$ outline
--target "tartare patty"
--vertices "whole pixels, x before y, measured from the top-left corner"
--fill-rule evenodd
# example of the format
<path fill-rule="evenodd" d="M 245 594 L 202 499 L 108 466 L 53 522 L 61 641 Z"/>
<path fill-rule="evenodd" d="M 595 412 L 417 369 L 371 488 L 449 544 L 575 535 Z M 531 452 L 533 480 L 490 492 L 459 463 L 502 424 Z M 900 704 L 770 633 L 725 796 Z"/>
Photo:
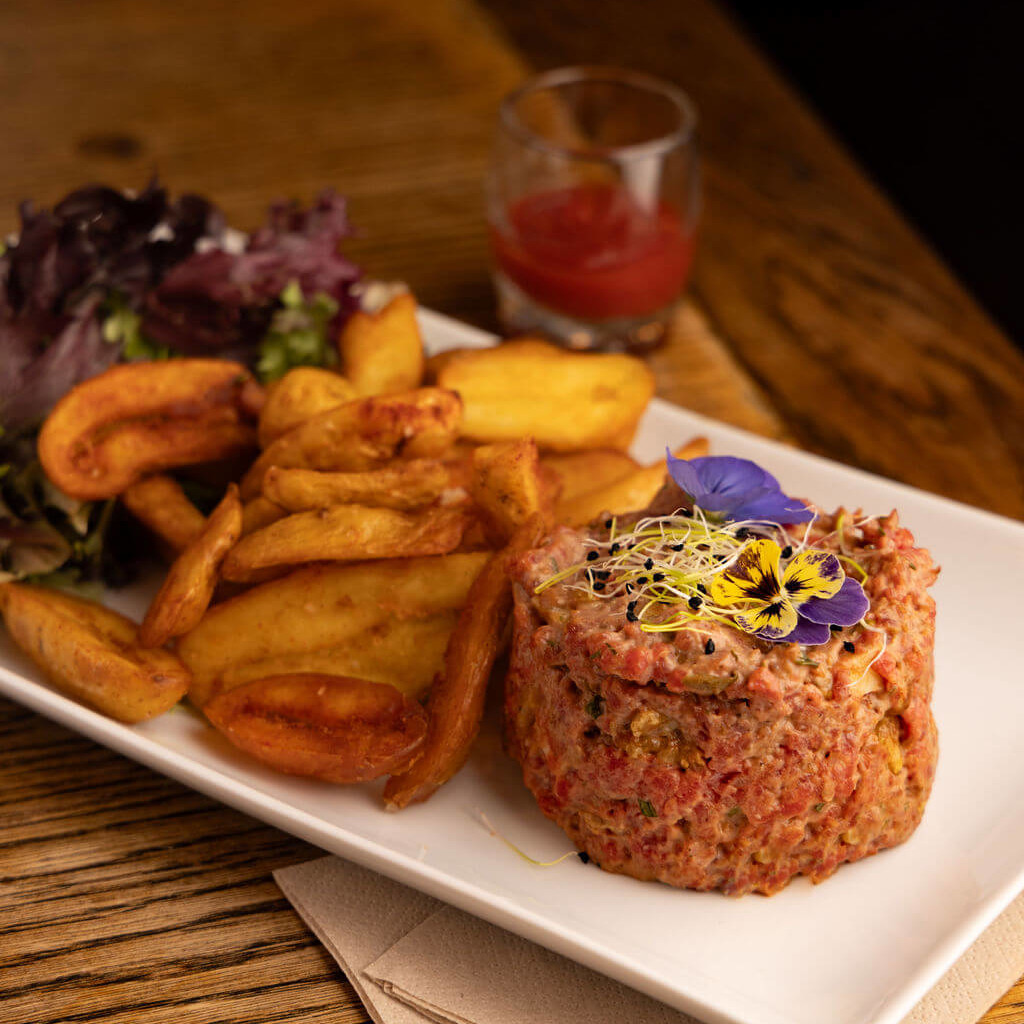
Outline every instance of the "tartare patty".
<path fill-rule="evenodd" d="M 646 632 L 627 616 L 627 598 L 599 596 L 564 579 L 536 593 L 537 587 L 568 566 L 583 562 L 603 530 L 556 529 L 543 546 L 519 558 L 512 567 L 515 596 L 514 636 L 505 694 L 506 743 L 543 812 L 603 869 L 692 889 L 774 894 L 800 873 L 819 883 L 839 867 L 905 841 L 919 824 L 932 785 L 937 759 L 937 733 L 931 710 L 935 606 L 927 590 L 938 574 L 930 556 L 899 523 L 897 513 L 873 518 L 842 512 L 818 515 L 806 538 L 804 526 L 786 527 L 794 536 L 861 566 L 870 609 L 864 623 L 834 631 L 826 644 L 770 643 L 725 623 L 702 622 L 668 633 Z"/>

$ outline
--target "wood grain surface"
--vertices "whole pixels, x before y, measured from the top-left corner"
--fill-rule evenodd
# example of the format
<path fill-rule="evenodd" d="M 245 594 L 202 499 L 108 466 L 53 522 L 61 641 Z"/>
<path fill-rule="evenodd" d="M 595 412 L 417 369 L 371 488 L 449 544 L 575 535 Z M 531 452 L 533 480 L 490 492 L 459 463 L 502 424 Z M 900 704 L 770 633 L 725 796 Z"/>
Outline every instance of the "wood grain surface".
<path fill-rule="evenodd" d="M 28 195 L 47 204 L 89 179 L 137 187 L 156 169 L 172 188 L 209 193 L 239 226 L 255 226 L 272 197 L 308 197 L 327 183 L 349 196 L 361 234 L 348 249 L 376 276 L 406 279 L 424 304 L 488 327 L 495 327 L 480 188 L 498 100 L 532 68 L 582 61 L 627 64 L 672 78 L 692 93 L 701 109 L 707 195 L 693 300 L 679 315 L 671 342 L 651 357 L 661 394 L 684 405 L 867 469 L 1006 514 L 1024 516 L 1024 362 L 774 71 L 709 0 L 650 0 L 646 3 L 518 0 L 307 0 L 303 3 L 133 0 L 28 0 L 0 5 L 0 126 L 0 231 L 15 227 L 15 203 Z M 315 855 L 315 849 L 161 777 L 5 700 L 0 703 L 0 1024 L 104 1021 L 113 1024 L 367 1021 L 349 986 L 276 889 L 270 871 Z M 1024 987 L 1018 986 L 984 1018 L 988 1024 L 1024 1023 Z"/>

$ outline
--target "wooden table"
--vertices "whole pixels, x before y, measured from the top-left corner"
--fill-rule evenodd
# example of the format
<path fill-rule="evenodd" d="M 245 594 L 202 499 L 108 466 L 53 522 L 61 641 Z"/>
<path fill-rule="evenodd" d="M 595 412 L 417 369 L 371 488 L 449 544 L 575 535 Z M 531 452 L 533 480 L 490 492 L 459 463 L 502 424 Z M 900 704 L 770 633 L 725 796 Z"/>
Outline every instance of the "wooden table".
<path fill-rule="evenodd" d="M 305 0 L 301 3 L 215 0 L 94 0 L 87 4 L 37 0 L 0 6 L 0 229 L 14 227 L 14 203 L 27 195 L 47 204 L 89 178 L 138 187 L 155 168 L 175 190 L 197 190 L 215 197 L 239 226 L 255 225 L 271 196 L 307 197 L 328 182 L 347 194 L 362 234 L 349 248 L 373 274 L 407 279 L 425 305 L 493 327 L 480 189 L 497 101 L 531 69 L 582 61 L 619 62 L 675 79 L 692 93 L 701 111 L 707 201 L 692 306 L 672 344 L 652 358 L 663 396 L 883 475 L 1009 515 L 1024 516 L 1024 361 L 778 76 L 710 0 L 650 0 L 645 4 L 512 0 Z M 129 1024 L 271 1021 L 354 1022 L 366 1019 L 347 983 L 272 884 L 271 869 L 314 856 L 317 850 L 194 793 L 8 702 L 0 701 L 0 1023 L 101 1020 Z M 1024 1023 L 1024 985 L 1018 985 L 983 1020 Z"/>

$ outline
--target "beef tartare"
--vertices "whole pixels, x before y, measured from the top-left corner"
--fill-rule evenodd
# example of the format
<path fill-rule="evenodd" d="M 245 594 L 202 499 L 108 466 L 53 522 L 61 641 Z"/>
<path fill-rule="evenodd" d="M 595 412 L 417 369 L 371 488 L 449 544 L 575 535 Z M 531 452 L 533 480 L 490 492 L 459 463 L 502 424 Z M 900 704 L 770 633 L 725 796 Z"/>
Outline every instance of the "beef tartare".
<path fill-rule="evenodd" d="M 931 711 L 935 606 L 927 591 L 938 571 L 894 512 L 886 517 L 808 512 L 804 522 L 736 527 L 726 515 L 705 516 L 676 485 L 668 485 L 655 508 L 625 523 L 610 520 L 587 531 L 557 528 L 542 546 L 519 558 L 512 567 L 515 595 L 514 639 L 505 702 L 507 743 L 540 807 L 601 868 L 691 889 L 774 893 L 800 873 L 820 882 L 839 867 L 905 841 L 919 823 L 932 785 L 937 755 L 937 734 Z M 768 618 L 798 594 L 800 570 L 811 564 L 845 569 L 844 591 L 858 591 L 857 623 L 821 614 L 822 598 L 799 607 L 799 626 L 788 622 L 781 637 L 761 620 L 752 623 L 755 591 L 774 572 L 782 598 L 765 598 Z M 743 600 L 730 607 L 727 575 L 758 556 L 762 567 L 741 579 Z M 693 571 L 691 547 L 718 578 Z M 704 533 L 684 533 L 699 519 Z M 747 615 L 729 618 L 733 606 Z"/>

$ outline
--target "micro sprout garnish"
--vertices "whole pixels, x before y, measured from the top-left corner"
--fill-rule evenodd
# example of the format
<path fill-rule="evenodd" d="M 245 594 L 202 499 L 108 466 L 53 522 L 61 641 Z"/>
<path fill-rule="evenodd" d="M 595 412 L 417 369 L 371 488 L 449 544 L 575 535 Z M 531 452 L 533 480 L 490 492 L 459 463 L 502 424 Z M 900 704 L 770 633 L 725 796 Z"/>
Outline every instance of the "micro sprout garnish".
<path fill-rule="evenodd" d="M 866 580 L 866 573 L 852 558 L 826 551 L 808 540 L 815 513 L 782 494 L 774 478 L 744 460 L 722 460 L 722 465 L 710 467 L 723 479 L 712 481 L 707 464 L 700 466 L 700 484 L 718 504 L 731 504 L 731 508 L 708 511 L 697 502 L 671 515 L 643 517 L 620 533 L 616 518 L 606 520 L 607 537 L 585 537 L 586 561 L 565 568 L 542 581 L 534 590 L 538 594 L 559 583 L 597 600 L 630 597 L 625 618 L 646 633 L 693 631 L 712 622 L 748 632 L 763 640 L 813 646 L 826 643 L 832 635 L 831 625 L 849 626 L 861 621 L 869 606 L 860 583 L 846 575 L 842 565 L 847 562 Z M 738 508 L 751 507 L 759 514 L 770 506 L 780 509 L 777 519 L 763 518 L 729 519 Z M 691 469 L 676 461 L 669 464 L 673 478 L 685 477 L 691 486 L 690 495 L 699 490 Z M 783 526 L 798 523 L 806 524 L 798 540 Z M 724 479 L 736 463 L 741 465 L 737 480 Z M 759 490 L 740 493 L 752 481 Z M 842 543 L 842 513 L 837 523 Z"/>
<path fill-rule="evenodd" d="M 547 861 L 540 861 L 528 855 L 509 840 L 494 827 L 482 810 L 477 809 L 478 816 L 491 835 L 500 839 L 512 850 L 524 860 L 536 866 L 543 867 L 555 866 L 576 855 L 577 851 L 570 851 L 553 860 Z"/>

